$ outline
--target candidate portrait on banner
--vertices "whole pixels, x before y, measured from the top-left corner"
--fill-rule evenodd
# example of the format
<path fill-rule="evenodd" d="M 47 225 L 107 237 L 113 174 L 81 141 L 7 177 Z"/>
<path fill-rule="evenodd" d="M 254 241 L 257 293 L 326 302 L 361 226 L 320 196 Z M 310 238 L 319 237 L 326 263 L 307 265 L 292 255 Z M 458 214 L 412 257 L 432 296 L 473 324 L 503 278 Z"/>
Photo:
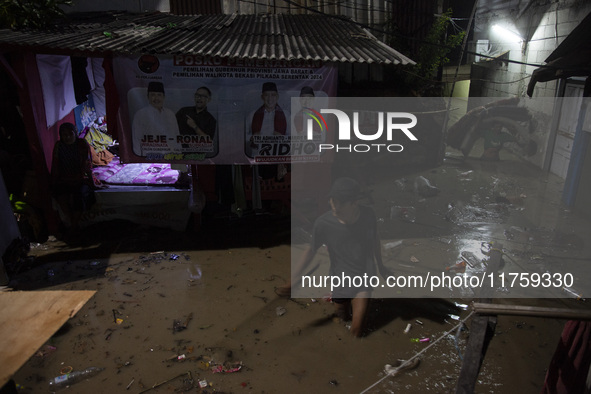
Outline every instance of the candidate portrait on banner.
<path fill-rule="evenodd" d="M 262 86 L 261 95 L 262 105 L 248 115 L 246 119 L 246 152 L 248 156 L 253 157 L 260 155 L 267 156 L 271 156 L 282 155 L 277 150 L 280 145 L 289 142 L 290 130 L 290 113 L 279 104 L 280 95 L 277 86 L 274 82 L 265 82 Z"/>
<path fill-rule="evenodd" d="M 147 89 L 147 97 L 148 105 L 138 110 L 133 116 L 132 129 L 132 148 L 134 153 L 138 156 L 145 156 L 153 154 L 180 153 L 181 146 L 177 141 L 179 134 L 179 130 L 176 118 L 174 112 L 165 106 L 165 94 L 163 82 L 149 82 Z"/>

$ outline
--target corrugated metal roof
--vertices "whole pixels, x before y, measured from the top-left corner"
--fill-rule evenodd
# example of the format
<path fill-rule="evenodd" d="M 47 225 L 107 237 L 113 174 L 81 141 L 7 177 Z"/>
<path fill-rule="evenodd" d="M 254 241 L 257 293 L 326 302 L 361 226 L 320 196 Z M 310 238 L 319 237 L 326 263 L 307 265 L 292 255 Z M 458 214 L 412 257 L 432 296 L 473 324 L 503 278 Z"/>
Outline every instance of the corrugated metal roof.
<path fill-rule="evenodd" d="M 322 15 L 261 14 L 257 15 L 214 15 L 180 16 L 157 12 L 134 14 L 123 12 L 72 14 L 67 21 L 62 22 L 51 29 L 41 30 L 0 30 L 0 48 L 25 48 L 44 53 L 72 52 L 98 56 L 105 53 L 122 54 L 163 54 L 206 55 L 227 58 L 241 58 L 279 60 L 311 60 L 329 62 L 377 63 L 384 64 L 406 64 L 414 62 L 394 49 L 384 44 L 350 20 Z"/>

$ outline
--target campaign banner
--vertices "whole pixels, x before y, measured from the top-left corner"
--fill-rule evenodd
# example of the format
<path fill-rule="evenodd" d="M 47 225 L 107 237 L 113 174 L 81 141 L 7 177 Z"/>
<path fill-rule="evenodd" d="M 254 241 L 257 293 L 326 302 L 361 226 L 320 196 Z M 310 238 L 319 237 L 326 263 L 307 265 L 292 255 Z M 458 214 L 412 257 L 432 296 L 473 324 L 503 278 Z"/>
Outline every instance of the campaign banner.
<path fill-rule="evenodd" d="M 121 56 L 113 59 L 114 78 L 120 98 L 120 108 L 118 116 L 122 159 L 128 162 L 164 162 L 190 164 L 242 164 L 291 162 L 293 156 L 298 161 L 319 161 L 316 144 L 310 144 L 303 135 L 300 108 L 312 101 L 323 103 L 336 94 L 337 70 L 334 65 L 310 60 L 269 60 L 259 59 L 235 60 L 187 55 L 169 56 L 143 55 L 139 56 Z M 292 108 L 292 98 L 304 104 Z"/>

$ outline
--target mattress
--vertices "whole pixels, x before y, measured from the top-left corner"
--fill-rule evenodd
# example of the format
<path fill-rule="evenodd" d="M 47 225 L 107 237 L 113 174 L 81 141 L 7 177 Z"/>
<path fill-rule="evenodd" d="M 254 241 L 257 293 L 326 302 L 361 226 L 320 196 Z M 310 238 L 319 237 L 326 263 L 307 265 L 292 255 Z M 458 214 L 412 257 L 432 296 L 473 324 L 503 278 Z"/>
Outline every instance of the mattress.
<path fill-rule="evenodd" d="M 105 184 L 118 185 L 152 185 L 154 186 L 175 184 L 179 177 L 179 171 L 171 168 L 170 163 L 129 163 L 125 164 L 121 163 L 119 157 L 115 156 L 111 162 L 105 166 L 98 166 L 92 169 L 95 177 Z"/>

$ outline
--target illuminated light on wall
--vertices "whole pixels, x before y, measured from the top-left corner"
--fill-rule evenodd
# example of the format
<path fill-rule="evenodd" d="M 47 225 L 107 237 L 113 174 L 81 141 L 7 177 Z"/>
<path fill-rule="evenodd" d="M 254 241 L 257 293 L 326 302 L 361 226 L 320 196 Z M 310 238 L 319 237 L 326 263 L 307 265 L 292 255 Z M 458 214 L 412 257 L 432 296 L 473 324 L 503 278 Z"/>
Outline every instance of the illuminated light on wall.
<path fill-rule="evenodd" d="M 508 41 L 513 42 L 523 43 L 524 39 L 520 36 L 504 27 L 497 24 L 496 24 L 492 26 L 492 30 Z"/>

